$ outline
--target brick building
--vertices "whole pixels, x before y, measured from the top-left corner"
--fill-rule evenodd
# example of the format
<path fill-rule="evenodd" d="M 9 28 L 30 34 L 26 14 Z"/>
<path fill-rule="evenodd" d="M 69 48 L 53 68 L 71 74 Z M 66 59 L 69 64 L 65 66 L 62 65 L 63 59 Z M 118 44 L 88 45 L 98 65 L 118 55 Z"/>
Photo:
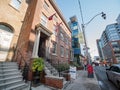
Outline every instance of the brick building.
<path fill-rule="evenodd" d="M 10 45 L 10 48 L 7 49 L 11 52 L 5 56 L 10 59 L 8 60 L 11 60 L 13 56 L 13 54 L 12 54 L 10 58 L 6 56 L 8 56 L 12 53 L 14 53 L 14 50 L 11 51 L 11 48 L 16 48 L 15 50 L 16 52 L 20 51 L 26 60 L 30 60 L 32 58 L 42 57 L 45 59 L 51 60 L 52 62 L 57 63 L 58 63 L 58 61 L 62 63 L 68 63 L 71 58 L 70 59 L 71 53 L 70 55 L 71 49 L 71 32 L 62 14 L 54 1 L 55 0 L 25 0 L 21 1 L 21 0 L 16 0 L 17 1 L 18 1 L 17 4 L 16 3 L 12 6 L 11 2 L 15 0 L 13 0 L 8 0 L 8 2 L 2 1 L 1 0 L 0 4 L 4 6 L 0 6 L 1 7 L 0 9 L 4 12 L 0 12 L 1 13 L 0 16 L 0 21 L 2 25 L 5 24 L 5 26 L 9 27 L 10 29 L 10 34 L 12 33 Z M 15 6 L 20 4 L 21 6 L 19 7 L 17 7 Z M 48 17 L 52 16 L 52 18 L 51 19 Z M 2 15 L 3 13 L 3 16 L 1 16 Z"/>
<path fill-rule="evenodd" d="M 28 6 L 28 2 L 25 1 L 27 0 L 15 0 L 17 1 L 13 0 L 0 0 L 0 61 L 7 61 L 5 60 L 9 61 L 12 60 L 13 55 L 14 51 L 15 46 L 16 48 L 18 38 L 20 33 L 21 28 L 22 26 L 26 11 Z"/>

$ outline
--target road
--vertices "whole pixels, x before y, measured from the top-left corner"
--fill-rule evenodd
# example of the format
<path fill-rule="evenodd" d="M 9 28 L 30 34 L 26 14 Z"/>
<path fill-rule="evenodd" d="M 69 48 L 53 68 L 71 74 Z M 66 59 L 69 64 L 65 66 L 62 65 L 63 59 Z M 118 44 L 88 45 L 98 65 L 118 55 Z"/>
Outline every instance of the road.
<path fill-rule="evenodd" d="M 106 74 L 106 68 L 102 66 L 95 66 L 94 68 L 97 78 L 99 82 L 99 84 L 101 88 L 101 90 L 118 90 L 118 88 L 110 81 L 108 81 Z"/>

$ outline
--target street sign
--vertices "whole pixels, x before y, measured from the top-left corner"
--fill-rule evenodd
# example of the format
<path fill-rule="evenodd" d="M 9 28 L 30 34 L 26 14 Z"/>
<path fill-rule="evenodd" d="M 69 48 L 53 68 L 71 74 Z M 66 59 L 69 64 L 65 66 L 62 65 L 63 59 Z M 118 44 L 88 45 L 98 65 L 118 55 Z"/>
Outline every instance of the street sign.
<path fill-rule="evenodd" d="M 72 79 L 76 79 L 76 67 L 74 67 L 70 66 L 70 71 L 69 69 L 70 73 L 70 76 Z"/>

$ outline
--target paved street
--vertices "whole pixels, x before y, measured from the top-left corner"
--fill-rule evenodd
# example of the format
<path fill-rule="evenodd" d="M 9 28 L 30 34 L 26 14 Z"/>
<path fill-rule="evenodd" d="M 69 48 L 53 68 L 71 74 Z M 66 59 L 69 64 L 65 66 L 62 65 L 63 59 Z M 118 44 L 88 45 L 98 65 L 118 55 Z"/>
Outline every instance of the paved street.
<path fill-rule="evenodd" d="M 118 90 L 114 84 L 112 82 L 108 81 L 106 74 L 105 70 L 106 72 L 106 68 L 102 66 L 97 66 L 95 67 L 94 67 L 96 75 L 100 85 L 101 89 L 102 90 Z"/>
<path fill-rule="evenodd" d="M 87 75 L 87 71 L 78 71 L 77 75 L 78 75 L 76 80 L 72 81 L 74 82 L 70 84 L 69 85 L 65 90 L 100 90 L 100 87 L 98 85 L 98 80 L 97 82 L 96 77 L 94 78 L 88 78 Z"/>

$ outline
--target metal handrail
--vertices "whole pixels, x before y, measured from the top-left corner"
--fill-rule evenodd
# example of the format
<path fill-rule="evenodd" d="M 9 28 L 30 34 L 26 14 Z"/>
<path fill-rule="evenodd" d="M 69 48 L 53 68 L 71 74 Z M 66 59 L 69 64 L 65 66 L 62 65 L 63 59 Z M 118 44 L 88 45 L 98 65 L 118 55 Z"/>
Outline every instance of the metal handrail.
<path fill-rule="evenodd" d="M 20 50 L 16 50 L 16 55 L 15 56 L 16 58 L 14 58 L 16 62 L 17 61 L 20 70 L 21 70 L 22 73 L 22 76 L 23 76 L 23 80 L 25 80 L 26 83 L 28 81 L 28 73 L 29 73 L 29 71 L 32 71 L 28 64 L 21 52 L 20 52 Z M 32 86 L 32 82 L 30 83 L 30 90 L 32 90 L 31 87 Z M 23 60 L 23 63 L 22 63 Z M 22 65 L 22 64 L 24 64 Z"/>

